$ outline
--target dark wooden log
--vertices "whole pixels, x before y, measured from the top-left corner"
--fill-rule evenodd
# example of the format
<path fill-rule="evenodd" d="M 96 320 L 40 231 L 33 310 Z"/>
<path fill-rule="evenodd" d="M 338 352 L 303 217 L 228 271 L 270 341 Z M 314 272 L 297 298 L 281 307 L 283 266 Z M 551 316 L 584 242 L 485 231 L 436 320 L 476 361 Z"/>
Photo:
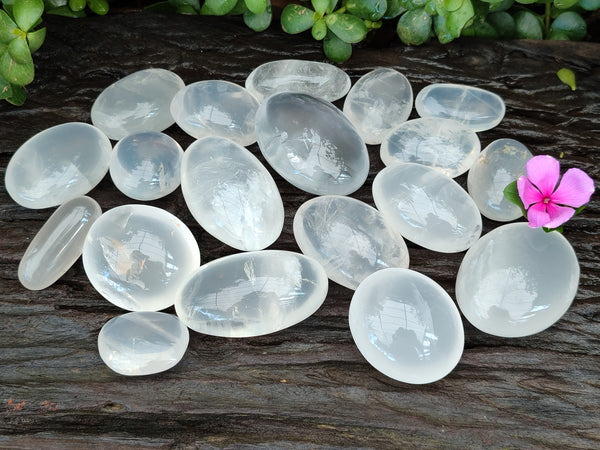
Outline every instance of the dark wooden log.
<path fill-rule="evenodd" d="M 169 372 L 135 379 L 119 376 L 104 365 L 97 352 L 97 335 L 104 322 L 123 312 L 106 301 L 90 286 L 79 260 L 54 286 L 39 292 L 28 291 L 17 282 L 17 267 L 22 253 L 53 210 L 28 210 L 15 204 L 1 185 L 0 197 L 0 448 L 101 448 L 276 447 L 324 447 L 341 446 L 378 448 L 419 447 L 553 447 L 600 448 L 600 323 L 599 203 L 596 195 L 585 212 L 569 223 L 564 233 L 576 250 L 582 268 L 579 292 L 571 308 L 559 322 L 544 332 L 522 339 L 499 338 L 482 333 L 465 321 L 466 349 L 455 371 L 439 382 L 422 386 L 406 385 L 381 375 L 364 360 L 353 343 L 346 318 L 352 291 L 331 282 L 329 296 L 316 314 L 294 327 L 267 336 L 245 339 L 224 339 L 192 333 L 189 349 L 181 363 Z M 0 173 L 3 177 L 9 158 L 28 137 L 53 125 L 71 121 L 89 121 L 92 102 L 107 85 L 136 70 L 157 66 L 175 71 L 188 83 L 205 79 L 222 79 L 242 84 L 254 66 L 276 59 L 296 58 L 325 61 L 319 44 L 306 36 L 285 36 L 276 24 L 264 33 L 254 33 L 236 19 L 134 13 L 77 20 L 47 17 L 48 39 L 35 56 L 36 77 L 23 108 L 0 103 Z M 497 128 L 480 134 L 483 147 L 498 138 L 509 137 L 521 141 L 536 154 L 563 155 L 563 167 L 579 167 L 600 181 L 600 43 L 462 40 L 445 46 L 434 42 L 420 47 L 404 47 L 396 41 L 383 48 L 357 47 L 351 60 L 341 66 L 354 80 L 378 65 L 398 69 L 408 77 L 416 93 L 431 81 L 464 83 L 490 89 L 505 98 L 507 116 Z M 432 277 L 453 296 L 455 279 L 463 254 L 440 254 L 409 244 L 412 268 Z M 210 236 L 193 220 L 179 191 L 151 203 L 177 215 L 189 225 L 199 242 L 204 262 L 235 252 Z M 294 211 L 311 196 L 296 189 L 274 174 L 286 207 L 285 229 L 273 248 L 299 251 L 291 234 Z M 105 210 L 131 201 L 116 190 L 108 176 L 90 194 Z M 366 185 L 352 196 L 373 204 L 369 185 L 382 166 L 377 147 L 371 147 L 371 171 Z M 579 87 L 573 92 L 555 76 L 561 66 L 575 70 Z M 166 131 L 185 147 L 193 140 L 175 126 Z M 500 225 L 484 219 L 484 233 Z M 249 148 L 262 160 L 256 144 Z M 457 179 L 465 187 L 466 176 Z"/>

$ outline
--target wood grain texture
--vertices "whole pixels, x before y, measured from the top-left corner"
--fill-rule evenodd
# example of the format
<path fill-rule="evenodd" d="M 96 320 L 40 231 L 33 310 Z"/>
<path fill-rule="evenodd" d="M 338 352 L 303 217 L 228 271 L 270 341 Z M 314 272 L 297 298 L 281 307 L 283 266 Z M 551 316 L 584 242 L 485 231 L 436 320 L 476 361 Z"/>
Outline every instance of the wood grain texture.
<path fill-rule="evenodd" d="M 53 210 L 27 210 L 14 203 L 1 183 L 0 192 L 0 448 L 118 448 L 267 447 L 296 448 L 361 447 L 370 448 L 431 447 L 600 448 L 600 238 L 600 207 L 597 194 L 584 213 L 570 222 L 565 232 L 582 264 L 580 288 L 572 307 L 556 325 L 536 335 L 516 340 L 485 335 L 465 321 L 466 350 L 456 369 L 441 381 L 425 386 L 406 385 L 381 375 L 364 360 L 353 343 L 346 318 L 352 292 L 332 282 L 326 302 L 312 317 L 293 327 L 271 335 L 245 339 L 222 339 L 192 332 L 188 352 L 176 368 L 154 376 L 128 379 L 107 369 L 97 353 L 97 335 L 104 322 L 123 312 L 106 301 L 90 286 L 79 260 L 56 284 L 40 292 L 26 291 L 17 280 L 17 267 L 23 252 Z M 286 36 L 275 26 L 261 34 L 252 32 L 236 20 L 136 13 L 73 21 L 49 16 L 47 41 L 36 55 L 36 77 L 23 108 L 0 103 L 0 174 L 3 178 L 8 159 L 26 139 L 50 126 L 71 121 L 90 122 L 90 108 L 97 95 L 111 83 L 136 70 L 157 66 L 175 71 L 187 83 L 207 79 L 222 79 L 242 84 L 254 66 L 276 59 L 295 58 L 325 61 L 319 45 L 307 36 Z M 403 71 L 417 92 L 431 82 L 465 83 L 489 89 L 505 98 L 508 113 L 497 128 L 479 134 L 484 147 L 495 139 L 510 137 L 525 143 L 534 154 L 564 155 L 563 167 L 579 167 L 600 181 L 600 43 L 465 40 L 447 45 L 432 43 L 419 47 L 405 47 L 396 42 L 382 48 L 358 47 L 351 60 L 341 66 L 354 80 L 379 65 Z M 454 297 L 454 280 L 464 253 L 440 254 L 409 243 L 411 267 L 435 279 Z M 152 203 L 180 217 L 197 237 L 204 262 L 236 252 L 205 233 L 191 216 L 179 191 Z M 271 171 L 282 193 L 287 216 L 282 235 L 272 248 L 298 251 L 291 229 L 295 209 L 312 196 L 297 190 Z M 132 201 L 116 190 L 108 176 L 90 194 L 106 210 Z M 366 184 L 352 196 L 373 204 L 370 188 L 374 175 L 383 168 L 376 146 L 371 147 L 371 171 Z M 573 92 L 559 81 L 555 72 L 565 65 L 577 73 L 578 89 Z M 185 148 L 193 140 L 175 126 L 166 131 Z M 484 233 L 500 225 L 484 218 Z M 264 162 L 255 144 L 249 149 Z M 466 187 L 466 175 L 456 180 Z"/>

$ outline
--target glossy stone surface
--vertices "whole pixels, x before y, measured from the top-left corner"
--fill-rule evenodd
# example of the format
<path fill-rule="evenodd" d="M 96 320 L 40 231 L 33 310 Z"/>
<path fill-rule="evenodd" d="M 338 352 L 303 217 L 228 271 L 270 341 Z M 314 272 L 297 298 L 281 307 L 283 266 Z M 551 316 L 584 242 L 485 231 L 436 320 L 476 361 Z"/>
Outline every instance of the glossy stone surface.
<path fill-rule="evenodd" d="M 90 282 L 99 293 L 116 306 L 131 311 L 158 311 L 173 305 L 176 292 L 188 275 L 200 265 L 200 252 L 196 240 L 185 224 L 172 214 L 162 209 L 146 205 L 122 205 L 105 212 L 92 226 L 86 238 L 82 254 L 84 268 Z"/>
<path fill-rule="evenodd" d="M 288 59 L 268 62 L 259 66 L 252 71 L 247 78 L 245 84 L 246 89 L 250 92 L 261 102 L 270 95 L 281 92 L 296 92 L 309 94 L 332 102 L 341 98 L 347 93 L 351 85 L 351 81 L 348 75 L 341 69 L 331 64 L 320 62 Z"/>
<path fill-rule="evenodd" d="M 381 143 L 388 132 L 409 118 L 413 105 L 413 94 L 411 85 L 407 78 L 398 71 L 387 68 L 378 68 L 361 77 L 349 91 L 344 103 L 343 112 L 355 126 L 365 143 L 375 145 Z"/>
<path fill-rule="evenodd" d="M 182 191 L 187 205 L 194 217 L 203 228 L 219 240 L 239 250 L 260 250 L 272 244 L 280 235 L 284 221 L 284 209 L 280 193 L 271 175 L 258 159 L 248 150 L 232 141 L 219 137 L 207 137 L 196 141 L 188 147 L 183 158 L 182 171 Z"/>
<path fill-rule="evenodd" d="M 514 220 L 522 216 L 521 209 L 506 199 L 503 193 L 505 187 L 522 175 L 526 174 L 526 163 L 533 156 L 526 146 L 514 139 L 498 139 L 489 144 L 480 154 L 471 167 L 468 174 L 467 183 L 468 191 L 483 215 L 488 218 L 497 221 L 505 222 Z"/>
<path fill-rule="evenodd" d="M 98 334 L 98 348 L 100 356 L 108 367 L 119 374 L 130 376 L 137 376 L 148 375 L 163 372 L 175 366 L 183 357 L 187 349 L 189 341 L 189 332 L 187 328 L 175 315 L 158 312 L 141 311 L 128 313 L 113 318 L 104 325 Z"/>
<path fill-rule="evenodd" d="M 157 68 L 152 68 L 135 72 L 117 81 L 103 90 L 93 103 L 91 111 L 91 117 L 92 123 L 104 132 L 110 139 L 119 140 L 130 134 L 146 131 L 163 131 L 174 123 L 169 108 L 174 95 L 185 86 L 183 80 L 176 74 L 168 70 Z"/>
<path fill-rule="evenodd" d="M 109 169 L 112 180 L 118 189 L 130 198 L 145 201 L 153 200 L 164 197 L 174 191 L 180 184 L 181 161 L 183 157 L 183 150 L 179 144 L 169 136 L 160 132 L 143 132 L 129 135 L 118 142 L 114 147 Z"/>
<path fill-rule="evenodd" d="M 480 140 L 475 132 L 469 128 L 452 119 L 420 118 L 402 123 L 386 136 L 380 148 L 380 156 L 386 166 L 403 162 L 414 162 L 435 168 L 452 178 L 467 172 L 479 155 L 481 148 Z"/>
<path fill-rule="evenodd" d="M 171 103 L 170 111 L 177 124 L 187 133 L 197 139 L 209 136 L 218 136 L 228 138 L 243 146 L 248 146 L 256 141 L 254 128 L 256 111 L 258 107 L 258 101 L 244 88 L 234 83 L 218 80 L 206 80 L 190 84 L 176 94 Z"/>
<path fill-rule="evenodd" d="M 505 114 L 505 104 L 501 97 L 487 90 L 470 86 L 457 84 L 436 83 L 427 86 L 418 93 L 415 100 L 415 107 L 420 117 L 431 117 L 455 119 L 477 132 L 493 128 L 501 122 Z"/>
<path fill-rule="evenodd" d="M 357 289 L 352 298 L 349 311 L 349 323 L 352 336 L 358 348 L 367 361 L 377 370 L 392 378 L 406 383 L 417 384 L 431 383 L 448 375 L 455 367 L 461 358 L 464 346 L 464 334 L 462 322 L 458 310 L 450 296 L 436 282 L 424 275 L 409 269 L 389 268 L 374 273 L 364 280 Z"/>
<path fill-rule="evenodd" d="M 482 331 L 494 335 L 506 337 L 523 337 L 543 331 L 560 319 L 570 306 L 577 292 L 580 273 L 578 259 L 571 245 L 562 234 L 555 232 L 546 233 L 541 228 L 533 229 L 526 223 L 520 222 L 501 226 L 489 232 L 468 250 L 460 266 L 456 281 L 456 296 L 460 309 L 469 322 Z"/>
<path fill-rule="evenodd" d="M 279 250 L 265 250 L 261 251 L 241 253 L 223 257 L 209 262 L 198 269 L 190 276 L 178 295 L 175 304 L 176 313 L 188 327 L 200 333 L 225 337 L 247 337 L 263 335 L 281 330 L 301 322 L 313 314 L 323 303 L 328 291 L 328 278 L 322 266 L 314 260 L 298 253 Z"/>
<path fill-rule="evenodd" d="M 346 195 L 355 191 L 365 182 L 369 169 L 369 158 L 366 146 L 354 127 L 341 111 L 328 102 L 306 94 L 290 93 L 279 93 L 269 97 L 260 105 L 256 117 L 256 133 L 260 149 L 269 164 L 285 179 L 298 188 L 310 193 L 320 195 L 333 194 Z"/>
<path fill-rule="evenodd" d="M 45 289 L 59 279 L 75 262 L 81 254 L 85 238 L 90 227 L 101 214 L 101 209 L 97 202 L 89 197 L 81 196 L 66 202 L 59 207 L 37 233 L 26 250 L 20 262 L 18 269 L 18 278 L 22 285 L 28 289 L 33 290 Z"/>
<path fill-rule="evenodd" d="M 389 224 L 401 233 L 404 238 L 431 250 L 447 253 L 459 252 L 467 249 L 481 236 L 482 222 L 481 216 L 474 202 L 464 189 L 453 180 L 435 169 L 415 163 L 403 163 L 387 167 L 377 174 L 373 182 L 372 191 L 375 204 Z"/>
<path fill-rule="evenodd" d="M 108 171 L 112 148 L 110 141 L 100 130 L 91 125 L 78 122 L 71 122 L 49 128 L 33 136 L 20 146 L 10 160 L 6 168 L 5 181 L 7 191 L 14 201 L 24 207 L 35 209 L 42 209 L 59 205 L 69 200 L 86 194 L 98 184 Z"/>
<path fill-rule="evenodd" d="M 325 269 L 329 278 L 347 288 L 354 289 L 369 275 L 375 271 L 390 267 L 398 267 L 407 268 L 409 264 L 409 253 L 403 238 L 398 232 L 387 225 L 379 211 L 365 203 L 354 198 L 343 196 L 320 196 L 305 202 L 296 212 L 293 223 L 294 236 L 302 252 L 318 261 Z"/>

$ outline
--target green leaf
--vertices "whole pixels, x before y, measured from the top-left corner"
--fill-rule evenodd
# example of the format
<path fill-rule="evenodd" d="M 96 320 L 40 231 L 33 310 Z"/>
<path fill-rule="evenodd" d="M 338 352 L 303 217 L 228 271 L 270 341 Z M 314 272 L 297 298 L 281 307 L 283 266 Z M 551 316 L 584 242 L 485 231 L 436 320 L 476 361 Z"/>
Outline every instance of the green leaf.
<path fill-rule="evenodd" d="M 328 31 L 326 36 L 323 41 L 323 48 L 324 52 L 328 59 L 333 62 L 340 63 L 347 61 L 350 57 L 352 53 L 352 45 L 339 39 L 333 32 Z"/>
<path fill-rule="evenodd" d="M 201 14 L 206 15 L 213 15 L 220 16 L 228 14 L 232 9 L 236 6 L 237 0 L 205 0 L 205 2 L 201 9 Z"/>
<path fill-rule="evenodd" d="M 325 17 L 325 19 L 328 29 L 334 33 L 341 40 L 350 44 L 359 42 L 363 40 L 367 34 L 368 30 L 363 21 L 359 18 L 350 14 L 345 14 L 333 13 Z"/>
<path fill-rule="evenodd" d="M 558 9 L 566 9 L 570 8 L 576 4 L 577 4 L 579 0 L 553 0 L 553 5 Z"/>
<path fill-rule="evenodd" d="M 6 99 L 10 98 L 13 94 L 13 91 L 11 85 L 5 78 L 0 75 L 0 99 Z"/>
<path fill-rule="evenodd" d="M 23 105 L 26 99 L 26 92 L 23 86 L 19 86 L 15 84 L 11 85 L 12 90 L 12 94 L 10 98 L 5 99 L 10 103 L 16 106 L 20 106 Z"/>
<path fill-rule="evenodd" d="M 45 5 L 45 9 L 46 11 L 63 6 L 65 6 L 68 4 L 68 0 L 44 0 Z"/>
<path fill-rule="evenodd" d="M 248 11 L 249 11 L 247 6 L 246 5 L 245 0 L 237 0 L 236 4 L 228 14 L 229 15 L 242 15 Z"/>
<path fill-rule="evenodd" d="M 432 28 L 432 19 L 430 15 L 426 13 L 424 9 L 419 9 L 408 11 L 401 16 L 397 25 L 397 33 L 404 44 L 411 45 L 419 45 L 428 41 L 430 37 Z"/>
<path fill-rule="evenodd" d="M 520 197 L 518 192 L 517 181 L 515 180 L 506 186 L 503 191 L 504 197 L 510 202 L 518 206 L 520 209 L 524 217 L 527 218 L 527 214 L 522 201 Z"/>
<path fill-rule="evenodd" d="M 6 50 L 0 57 L 0 74 L 8 81 L 12 84 L 21 85 L 29 84 L 34 78 L 34 67 L 29 50 L 25 41 L 20 39 L 13 40 L 23 43 L 14 45 L 11 52 L 10 44 L 7 52 Z M 12 53 L 18 54 L 21 60 L 26 60 L 26 54 L 29 54 L 29 59 L 23 63 L 17 61 L 13 58 Z M 20 48 L 24 45 L 26 49 L 26 53 Z"/>
<path fill-rule="evenodd" d="M 438 15 L 433 17 L 434 25 L 434 30 L 440 43 L 445 44 L 451 42 L 454 38 L 447 28 L 446 23 L 446 17 Z"/>
<path fill-rule="evenodd" d="M 257 32 L 263 31 L 267 29 L 270 25 L 272 20 L 272 9 L 271 4 L 269 0 L 267 0 L 267 5 L 264 11 L 259 14 L 255 14 L 250 11 L 245 12 L 243 16 L 243 20 L 248 27 Z"/>
<path fill-rule="evenodd" d="M 579 0 L 579 6 L 583 9 L 587 11 L 593 11 L 597 9 L 600 9 L 600 0 Z"/>
<path fill-rule="evenodd" d="M 78 12 L 76 11 L 81 11 L 85 9 L 87 2 L 86 0 L 69 0 L 68 3 L 69 8 L 73 11 Z"/>
<path fill-rule="evenodd" d="M 490 14 L 486 17 L 486 21 L 495 29 L 497 33 L 499 38 L 504 39 L 512 38 L 515 34 L 515 22 L 512 16 L 508 13 L 504 11 L 494 12 Z"/>
<path fill-rule="evenodd" d="M 561 13 L 552 23 L 550 27 L 550 32 L 562 32 L 568 36 L 572 41 L 579 41 L 584 39 L 587 33 L 587 28 L 586 23 L 579 13 L 572 11 L 567 11 Z"/>
<path fill-rule="evenodd" d="M 458 10 L 462 5 L 463 4 L 463 0 L 443 0 L 443 4 L 446 10 L 450 12 Z"/>
<path fill-rule="evenodd" d="M 145 10 L 158 13 L 173 13 L 177 12 L 176 8 L 173 7 L 169 1 L 165 0 L 166 1 L 162 1 L 155 3 L 150 4 L 144 7 L 144 11 Z"/>
<path fill-rule="evenodd" d="M 536 3 L 537 0 L 514 0 L 517 2 L 515 3 L 524 4 L 531 4 Z"/>
<path fill-rule="evenodd" d="M 199 0 L 169 0 L 169 4 L 174 8 L 177 13 L 181 14 L 194 15 L 199 13 L 201 7 Z"/>
<path fill-rule="evenodd" d="M 105 15 L 107 14 L 109 10 L 109 6 L 107 0 L 87 0 L 88 6 L 92 12 L 98 15 Z"/>
<path fill-rule="evenodd" d="M 557 73 L 558 79 L 571 88 L 572 92 L 576 90 L 576 79 L 575 75 L 573 71 L 567 68 L 561 68 Z"/>
<path fill-rule="evenodd" d="M 37 51 L 41 46 L 45 39 L 46 33 L 46 29 L 45 27 L 38 30 L 31 32 L 27 33 L 27 40 L 30 52 L 33 53 Z"/>
<path fill-rule="evenodd" d="M 0 10 L 0 43 L 7 44 L 11 41 L 18 36 L 13 32 L 18 30 L 17 26 L 4 10 Z"/>
<path fill-rule="evenodd" d="M 561 31 L 553 31 L 549 31 L 549 32 L 546 38 L 546 39 L 551 40 L 557 40 L 568 41 L 570 40 L 569 36 L 565 33 Z"/>
<path fill-rule="evenodd" d="M 267 0 L 245 0 L 245 3 L 249 11 L 253 13 L 254 15 L 258 15 L 262 13 L 266 10 L 267 6 Z"/>
<path fill-rule="evenodd" d="M 281 26 L 284 32 L 291 34 L 298 34 L 311 28 L 314 24 L 314 11 L 306 7 L 294 4 L 288 4 L 283 10 L 281 14 Z"/>
<path fill-rule="evenodd" d="M 539 17 L 527 10 L 520 10 L 513 17 L 515 21 L 515 37 L 522 39 L 543 39 L 543 28 Z"/>
<path fill-rule="evenodd" d="M 311 3 L 313 7 L 315 12 L 322 16 L 325 14 L 330 6 L 330 0 L 311 0 Z"/>
<path fill-rule="evenodd" d="M 45 13 L 55 15 L 72 18 L 81 18 L 86 16 L 84 11 L 75 12 L 71 10 L 68 6 L 64 5 L 59 7 L 47 10 Z"/>
<path fill-rule="evenodd" d="M 400 0 L 387 0 L 387 8 L 384 14 L 383 19 L 390 19 L 398 17 L 401 14 L 407 10 L 401 4 Z"/>
<path fill-rule="evenodd" d="M 25 39 L 19 38 L 10 42 L 7 47 L 8 52 L 14 61 L 15 60 L 19 64 L 27 64 L 32 61 L 31 53 Z"/>
<path fill-rule="evenodd" d="M 382 18 L 387 9 L 387 0 L 347 0 L 345 4 L 347 12 L 362 19 L 376 21 Z"/>
<path fill-rule="evenodd" d="M 426 4 L 424 8 L 427 13 L 432 16 L 435 16 L 437 8 L 435 0 L 429 0 Z"/>
<path fill-rule="evenodd" d="M 448 30 L 452 35 L 456 38 L 460 37 L 461 32 L 464 28 L 474 16 L 475 14 L 471 0 L 464 0 L 461 5 L 460 8 L 454 11 L 450 12 L 446 18 L 446 22 Z"/>
<path fill-rule="evenodd" d="M 13 15 L 16 23 L 20 29 L 26 32 L 32 28 L 41 17 L 44 10 L 44 5 L 43 0 L 16 0 L 13 6 Z"/>
<path fill-rule="evenodd" d="M 506 11 L 510 9 L 513 5 L 514 4 L 514 0 L 503 0 L 498 3 L 490 3 L 490 12 L 495 12 Z"/>
<path fill-rule="evenodd" d="M 325 20 L 322 18 L 317 21 L 314 24 L 312 28 L 311 33 L 314 39 L 318 41 L 324 39 L 327 34 L 327 26 Z"/>

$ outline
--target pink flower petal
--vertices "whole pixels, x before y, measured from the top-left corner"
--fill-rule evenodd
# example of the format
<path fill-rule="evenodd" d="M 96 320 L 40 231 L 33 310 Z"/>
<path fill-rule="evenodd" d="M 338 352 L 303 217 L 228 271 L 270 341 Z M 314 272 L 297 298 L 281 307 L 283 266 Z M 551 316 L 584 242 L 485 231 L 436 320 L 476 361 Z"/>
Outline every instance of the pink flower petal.
<path fill-rule="evenodd" d="M 570 207 L 565 207 L 556 205 L 551 202 L 547 205 L 547 209 L 550 220 L 549 222 L 543 225 L 544 226 L 550 228 L 556 228 L 569 220 L 574 214 L 575 210 Z"/>
<path fill-rule="evenodd" d="M 517 179 L 517 186 L 519 195 L 524 205 L 525 209 L 529 208 L 531 204 L 542 202 L 544 197 L 532 183 L 526 177 L 522 176 Z"/>
<path fill-rule="evenodd" d="M 527 162 L 526 167 L 527 177 L 539 190 L 544 197 L 549 197 L 554 190 L 559 179 L 560 173 L 560 164 L 556 159 L 548 155 L 540 155 L 532 158 Z"/>
<path fill-rule="evenodd" d="M 558 204 L 571 206 L 577 208 L 589 202 L 592 194 L 595 189 L 593 180 L 583 171 L 577 168 L 573 168 L 566 171 L 562 178 L 558 187 L 551 197 L 551 201 Z"/>
<path fill-rule="evenodd" d="M 550 217 L 546 211 L 546 205 L 542 203 L 537 203 L 530 207 L 527 212 L 528 223 L 531 228 L 536 228 L 544 226 L 550 221 Z"/>

